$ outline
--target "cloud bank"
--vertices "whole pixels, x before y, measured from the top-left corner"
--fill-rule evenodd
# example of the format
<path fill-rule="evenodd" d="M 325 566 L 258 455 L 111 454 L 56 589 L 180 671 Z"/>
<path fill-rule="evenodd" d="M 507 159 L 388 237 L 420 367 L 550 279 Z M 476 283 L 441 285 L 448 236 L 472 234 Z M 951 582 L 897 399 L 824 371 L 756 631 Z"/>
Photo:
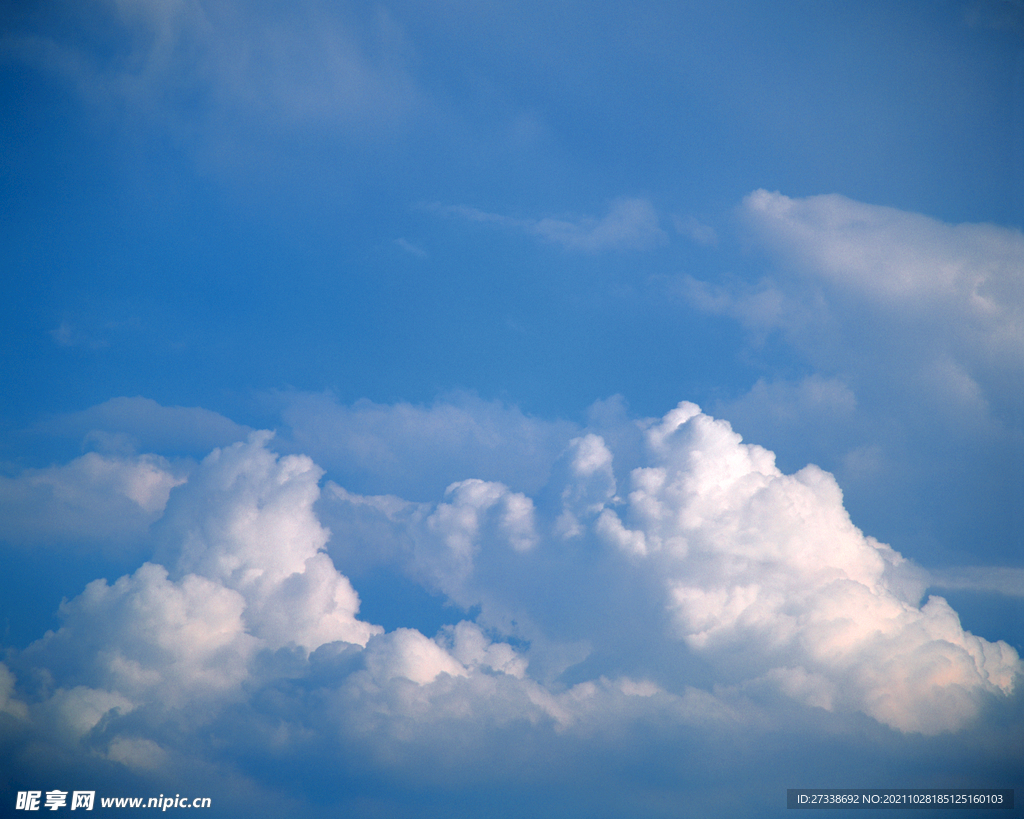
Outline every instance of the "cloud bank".
<path fill-rule="evenodd" d="M 270 432 L 215 450 L 172 490 L 153 532 L 153 559 L 113 582 L 98 578 L 60 608 L 61 627 L 8 658 L 0 673 L 8 736 L 31 736 L 69 755 L 83 754 L 138 773 L 223 764 L 225 744 L 258 745 L 257 757 L 228 753 L 238 774 L 290 753 L 304 759 L 358 756 L 364 769 L 405 777 L 415 756 L 445 736 L 444 778 L 479 779 L 500 744 L 547 747 L 655 722 L 685 732 L 699 726 L 763 728 L 780 705 L 855 725 L 865 717 L 900 734 L 932 736 L 965 730 L 1013 699 L 1024 667 L 1013 647 L 967 633 L 946 601 L 933 595 L 921 605 L 927 574 L 852 525 L 833 476 L 811 465 L 789 476 L 777 469 L 772 452 L 744 442 L 726 423 L 685 402 L 662 418 L 626 422 L 642 443 L 642 462 L 617 481 L 611 439 L 589 430 L 568 440 L 546 486 L 532 496 L 477 477 L 457 481 L 431 503 L 352 493 L 330 481 L 308 456 L 276 454 Z M 444 595 L 454 607 L 453 622 L 432 636 L 404 626 L 389 632 L 359 617 L 360 597 L 341 569 L 369 549 L 373 559 Z M 30 749 L 14 742 L 19 766 Z"/>

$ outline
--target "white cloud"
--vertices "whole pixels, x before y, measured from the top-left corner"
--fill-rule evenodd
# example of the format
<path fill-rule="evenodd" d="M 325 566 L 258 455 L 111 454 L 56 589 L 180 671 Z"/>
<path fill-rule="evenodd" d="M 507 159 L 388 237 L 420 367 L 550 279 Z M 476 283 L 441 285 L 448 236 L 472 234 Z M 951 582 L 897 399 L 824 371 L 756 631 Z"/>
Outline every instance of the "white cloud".
<path fill-rule="evenodd" d="M 318 482 L 323 473 L 308 457 L 292 455 L 280 458 L 266 448 L 271 433 L 253 433 L 248 442 L 213 451 L 169 505 L 162 524 L 163 555 L 178 577 L 200 575 L 241 593 L 246 601 L 244 616 L 247 630 L 274 648 L 294 643 L 311 650 L 325 643 L 340 640 L 364 645 L 369 637 L 382 629 L 355 619 L 360 603 L 348 580 L 334 569 L 329 557 L 321 551 L 330 536 L 312 510 L 320 493 Z"/>
<path fill-rule="evenodd" d="M 401 628 L 389 634 L 374 640 L 367 646 L 366 659 L 367 668 L 375 681 L 386 683 L 397 677 L 422 685 L 433 682 L 441 673 L 454 677 L 463 677 L 467 675 L 467 669 L 436 643 L 415 630 Z"/>
<path fill-rule="evenodd" d="M 77 686 L 71 689 L 58 689 L 40 710 L 49 712 L 46 716 L 58 723 L 58 730 L 69 731 L 72 738 L 79 739 L 84 736 L 98 724 L 104 716 L 115 710 L 127 713 L 133 709 L 133 703 L 122 695 L 108 691 L 94 689 L 83 686 Z"/>
<path fill-rule="evenodd" d="M 28 711 L 26 704 L 15 698 L 15 685 L 16 681 L 14 676 L 5 664 L 0 663 L 0 713 L 5 713 L 22 720 L 27 719 Z"/>
<path fill-rule="evenodd" d="M 583 531 L 581 521 L 592 519 L 602 511 L 606 503 L 616 495 L 616 481 L 613 469 L 613 456 L 599 435 L 590 433 L 582 437 L 572 439 L 557 466 L 552 480 L 566 483 L 561 492 L 562 512 L 558 519 L 557 528 L 564 537 L 578 537 Z"/>
<path fill-rule="evenodd" d="M 523 231 L 571 250 L 586 252 L 596 252 L 608 250 L 647 250 L 665 243 L 668 237 L 660 226 L 657 213 L 650 201 L 640 198 L 619 198 L 610 202 L 607 214 L 601 217 L 581 216 L 566 218 L 545 217 L 538 219 L 523 219 L 485 212 L 475 208 L 464 206 L 435 206 L 436 210 L 446 215 Z"/>
<path fill-rule="evenodd" d="M 593 252 L 610 249 L 622 249 L 645 250 L 663 243 L 666 236 L 660 227 L 656 211 L 648 201 L 641 199 L 617 199 L 612 202 L 606 215 L 598 219 L 587 217 L 571 220 L 545 218 L 533 223 L 531 230 L 539 236 L 569 249 Z"/>
<path fill-rule="evenodd" d="M 863 714 L 900 732 L 930 735 L 976 726 L 988 707 L 1008 703 L 1023 669 L 1012 647 L 967 633 L 942 597 L 920 602 L 929 578 L 891 549 L 852 525 L 833 477 L 814 466 L 784 475 L 767 449 L 742 443 L 729 426 L 684 402 L 660 419 L 631 420 L 599 411 L 609 437 L 590 431 L 568 438 L 548 486 L 533 498 L 496 482 L 467 477 L 431 503 L 353 494 L 330 482 L 320 498 L 321 469 L 307 456 L 274 454 L 269 432 L 212 452 L 172 494 L 159 526 L 159 559 L 112 583 L 98 579 L 61 607 L 62 626 L 9 658 L 13 675 L 0 665 L 0 705 L 38 739 L 136 770 L 183 771 L 186 763 L 216 772 L 226 757 L 261 769 L 278 756 L 327 772 L 339 757 L 358 759 L 359 769 L 402 778 L 423 776 L 422 754 L 444 757 L 430 773 L 448 782 L 479 782 L 499 769 L 537 781 L 568 748 L 580 748 L 580 763 L 623 753 L 622 738 L 655 732 L 674 736 L 769 730 L 795 717 L 831 731 L 863 727 Z M 384 563 L 440 591 L 470 614 L 431 637 L 407 626 L 389 632 L 358 619 L 359 597 L 323 549 L 330 547 L 342 571 L 350 554 L 369 549 Z M 625 441 L 627 459 L 642 460 L 624 479 L 616 479 L 617 441 Z"/>
<path fill-rule="evenodd" d="M 594 434 L 573 440 L 558 475 L 557 504 L 547 504 L 539 543 L 530 551 L 516 554 L 498 528 L 484 529 L 479 512 L 492 509 L 507 492 L 499 485 L 465 481 L 450 488 L 451 501 L 434 506 L 335 494 L 331 496 L 360 515 L 374 509 L 377 536 L 400 544 L 391 553 L 396 564 L 441 590 L 462 607 L 481 606 L 481 621 L 542 646 L 544 638 L 567 647 L 571 639 L 582 640 L 594 651 L 608 651 L 626 617 L 637 631 L 671 629 L 679 641 L 717 667 L 724 681 L 775 680 L 782 691 L 806 693 L 806 701 L 842 711 L 861 711 L 899 730 L 929 733 L 960 729 L 977 716 L 985 697 L 1009 694 L 1022 667 L 1012 648 L 1004 643 L 991 643 L 964 632 L 941 597 L 919 606 L 928 576 L 887 546 L 863 535 L 850 521 L 833 476 L 811 465 L 790 476 L 777 469 L 772 452 L 742 443 L 726 422 L 711 420 L 692 404 L 683 404 L 660 421 L 646 423 L 647 464 L 633 471 L 624 498 L 618 498 L 607 446 Z M 848 403 L 848 393 L 832 384 L 808 384 L 808 394 Z M 548 597 L 553 588 L 539 572 L 556 574 L 558 596 Z M 645 605 L 641 595 L 657 595 L 655 617 Z M 683 646 L 670 640 L 658 650 L 684 653 Z M 566 548 L 566 537 L 582 540 L 582 551 Z M 579 612 L 598 601 L 604 613 Z M 346 513 L 335 505 L 336 520 L 343 521 Z"/>
<path fill-rule="evenodd" d="M 418 533 L 415 556 L 424 577 L 453 597 L 459 598 L 458 590 L 473 568 L 474 559 L 483 541 L 494 547 L 504 545 L 516 552 L 528 552 L 536 543 L 532 501 L 523 495 L 511 492 L 502 484 L 470 479 L 451 485 L 445 494 L 446 502 L 440 503 L 423 521 L 423 529 Z"/>
<path fill-rule="evenodd" d="M 984 365 L 1019 374 L 1024 366 L 1024 317 L 1024 236 L 1017 230 L 982 224 L 949 225 L 922 215 L 852 201 L 836 194 L 795 199 L 760 189 L 745 198 L 740 212 L 758 238 L 813 285 L 823 286 L 828 300 L 851 299 L 867 307 L 876 322 L 884 325 L 891 335 L 903 322 L 915 331 L 929 328 L 930 355 L 950 356 L 973 371 Z"/>
<path fill-rule="evenodd" d="M 715 286 L 683 273 L 679 279 L 680 290 L 685 298 L 698 309 L 709 313 L 729 316 L 738 320 L 748 328 L 762 335 L 780 325 L 784 320 L 788 326 L 801 326 L 806 320 L 802 310 L 791 304 L 775 284 L 768 280 L 761 280 L 754 286 L 738 283 L 731 287 Z M 812 315 L 820 317 L 817 311 L 813 311 Z"/>
<path fill-rule="evenodd" d="M 644 532 L 649 557 L 665 580 L 675 627 L 687 644 L 733 670 L 780 669 L 791 679 L 791 669 L 823 677 L 836 691 L 827 701 L 862 711 L 899 730 L 929 733 L 960 728 L 976 715 L 985 694 L 1009 694 L 1022 667 L 1013 649 L 1004 643 L 990 643 L 963 631 L 955 615 L 942 598 L 932 598 L 920 609 L 916 601 L 925 588 L 906 575 L 910 568 L 899 554 L 856 530 L 842 506 L 842 493 L 831 476 L 811 465 L 791 476 L 780 473 L 770 452 L 741 442 L 725 422 L 713 420 L 681 404 L 680 412 L 649 428 L 649 440 L 656 464 L 636 471 L 624 518 L 629 529 Z"/>
<path fill-rule="evenodd" d="M 895 393 L 909 383 L 942 399 L 948 396 L 960 402 L 965 383 L 973 382 L 978 395 L 1003 404 L 1020 398 L 1007 389 L 1007 378 L 1021 378 L 1024 356 L 1024 239 L 1020 231 L 984 224 L 949 225 L 922 215 L 856 202 L 834 194 L 797 199 L 761 190 L 746 196 L 739 212 L 755 239 L 780 261 L 776 272 L 754 284 L 738 281 L 716 285 L 686 276 L 681 279 L 684 296 L 700 310 L 735 317 L 760 337 L 775 329 L 825 373 L 845 373 L 847 378 L 879 380 Z M 937 370 L 959 373 L 952 379 L 935 375 Z"/>
<path fill-rule="evenodd" d="M 61 605 L 62 627 L 26 649 L 25 656 L 65 674 L 74 681 L 121 707 L 157 702 L 181 709 L 187 703 L 235 694 L 238 685 L 246 676 L 248 663 L 258 643 L 244 631 L 244 596 L 207 578 L 190 575 L 174 583 L 162 566 L 146 563 L 132 575 L 120 578 L 111 586 L 104 580 L 92 581 L 81 595 Z M 97 710 L 96 697 L 91 694 L 83 701 L 96 715 L 93 725 L 113 704 Z M 80 713 L 77 699 L 67 707 Z"/>
<path fill-rule="evenodd" d="M 473 622 L 463 621 L 456 625 L 444 627 L 439 636 L 452 656 L 467 668 L 475 668 L 479 667 L 510 675 L 518 679 L 523 678 L 528 664 L 526 659 L 520 655 L 507 643 L 495 643 L 488 639 L 480 627 Z"/>
<path fill-rule="evenodd" d="M 1017 231 L 986 224 L 948 225 L 925 216 L 886 207 L 859 203 L 835 194 L 797 199 L 759 189 L 743 200 L 743 213 L 762 239 L 807 270 L 881 302 L 893 302 L 928 308 L 932 299 L 950 300 L 978 319 L 1010 324 L 1005 333 L 1021 343 L 1020 311 L 1024 288 L 1018 276 L 1024 259 L 1024 237 Z"/>
<path fill-rule="evenodd" d="M 748 235 L 770 260 L 751 277 L 703 281 L 683 275 L 678 283 L 685 300 L 700 310 L 737 319 L 750 333 L 749 355 L 778 374 L 761 378 L 747 394 L 718 400 L 711 408 L 747 436 L 777 450 L 790 467 L 810 460 L 838 473 L 854 507 L 873 516 L 870 526 L 902 541 L 909 553 L 921 558 L 937 546 L 950 552 L 975 550 L 980 556 L 949 556 L 947 561 L 1012 561 L 1005 547 L 1021 485 L 1024 448 L 1021 382 L 1024 364 L 1024 238 L 1018 230 L 983 224 L 947 224 L 923 215 L 856 202 L 837 195 L 794 198 L 761 190 L 746 196 L 739 210 Z M 936 497 L 960 497 L 960 503 L 933 504 Z M 794 352 L 797 366 L 811 375 L 792 377 Z M 780 359 L 789 372 L 774 369 Z"/>
<path fill-rule="evenodd" d="M 27 647 L 19 660 L 28 668 L 44 668 L 58 679 L 59 689 L 36 708 L 84 735 L 114 708 L 123 714 L 143 707 L 190 713 L 196 718 L 245 697 L 242 684 L 251 678 L 260 652 L 297 649 L 307 653 L 327 643 L 345 642 L 362 646 L 383 629 L 356 619 L 360 601 L 348 581 L 321 550 L 329 535 L 312 512 L 321 472 L 307 457 L 278 457 L 264 448 L 271 434 L 259 432 L 245 442 L 212 452 L 172 500 L 161 523 L 163 556 L 174 571 L 150 562 L 110 585 L 102 579 L 91 582 L 82 594 L 61 605 L 62 627 Z M 117 760 L 122 751 L 148 739 L 132 736 L 130 744 L 111 745 L 108 756 Z"/>
<path fill-rule="evenodd" d="M 62 466 L 24 470 L 14 478 L 0 477 L 0 538 L 9 542 L 62 548 L 83 543 L 109 551 L 138 544 L 152 523 L 160 517 L 172 489 L 186 481 L 188 464 L 173 464 L 166 459 L 152 454 L 128 457 L 109 456 L 90 452 Z"/>

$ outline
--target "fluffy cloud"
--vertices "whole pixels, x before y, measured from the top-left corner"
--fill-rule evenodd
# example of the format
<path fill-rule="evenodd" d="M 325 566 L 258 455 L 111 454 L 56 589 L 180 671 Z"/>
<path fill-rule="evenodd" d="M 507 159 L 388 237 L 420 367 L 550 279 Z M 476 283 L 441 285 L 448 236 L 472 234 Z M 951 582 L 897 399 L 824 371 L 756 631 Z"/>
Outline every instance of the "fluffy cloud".
<path fill-rule="evenodd" d="M 612 468 L 613 455 L 599 436 L 591 434 L 572 440 L 556 474 L 566 481 L 543 507 L 545 520 L 529 526 L 547 534 L 529 549 L 517 549 L 499 525 L 486 531 L 479 516 L 510 495 L 501 485 L 465 481 L 450 488 L 451 500 L 434 506 L 403 503 L 394 498 L 363 498 L 332 489 L 333 513 L 341 531 L 368 531 L 395 544 L 390 558 L 416 578 L 429 581 L 462 607 L 481 606 L 481 621 L 532 642 L 542 666 L 545 640 L 588 647 L 559 671 L 623 638 L 622 622 L 629 618 L 636 631 L 668 632 L 673 639 L 658 642 L 658 651 L 701 656 L 730 686 L 760 681 L 826 710 L 861 711 L 898 730 L 928 733 L 960 729 L 975 718 L 987 697 L 1011 694 L 1021 667 L 1013 648 L 967 634 L 946 602 L 937 596 L 920 605 L 928 577 L 889 547 L 865 536 L 851 523 L 834 477 L 812 465 L 785 476 L 768 450 L 742 443 L 726 422 L 713 420 L 685 403 L 661 420 L 643 422 L 647 464 L 633 470 L 620 498 Z M 594 601 L 605 608 L 602 614 L 567 611 Z M 558 574 L 556 598 L 541 572 Z M 642 598 L 654 594 L 658 603 L 653 612 Z M 613 650 L 628 656 L 632 647 L 617 644 Z"/>
<path fill-rule="evenodd" d="M 139 704 L 157 702 L 180 708 L 187 703 L 234 691 L 246 675 L 246 666 L 257 644 L 246 632 L 242 617 L 246 606 L 242 595 L 207 578 L 189 574 L 178 583 L 170 581 L 165 568 L 147 562 L 132 575 L 120 578 L 111 586 L 104 579 L 91 582 L 82 594 L 61 606 L 62 628 L 45 636 L 26 651 L 25 659 L 60 672 L 60 677 L 80 684 L 71 690 L 78 692 L 64 707 L 72 721 L 91 713 L 81 733 L 94 726 L 101 716 L 115 706 L 127 710 Z"/>
<path fill-rule="evenodd" d="M 253 434 L 247 442 L 213 451 L 175 493 L 160 524 L 161 557 L 172 569 L 151 562 L 111 584 L 101 579 L 90 583 L 82 594 L 61 605 L 62 627 L 28 647 L 18 660 L 22 669 L 46 668 L 58 687 L 34 706 L 38 713 L 69 727 L 75 737 L 88 733 L 114 708 L 121 716 L 140 708 L 177 711 L 197 716 L 244 698 L 243 684 L 255 674 L 258 656 L 284 648 L 308 654 L 326 643 L 364 644 L 383 629 L 357 619 L 359 597 L 321 549 L 329 536 L 312 512 L 322 472 L 307 458 L 292 455 L 280 458 L 265 448 L 270 433 Z M 127 747 L 113 738 L 108 753 L 114 759 Z"/>
<path fill-rule="evenodd" d="M 694 405 L 684 405 L 648 430 L 649 446 L 657 464 L 635 471 L 624 517 L 628 528 L 617 530 L 613 542 L 633 555 L 656 562 L 666 583 L 674 626 L 687 644 L 742 674 L 757 670 L 785 680 L 797 675 L 809 702 L 827 708 L 850 706 L 900 730 L 929 733 L 960 728 L 976 714 L 984 694 L 1010 694 L 1021 667 L 1015 651 L 1004 643 L 990 643 L 963 631 L 955 614 L 940 597 L 917 607 L 923 588 L 900 554 L 857 531 L 843 508 L 841 492 L 832 477 L 812 465 L 791 476 L 776 469 L 773 455 L 760 447 L 742 444 L 726 423 L 702 415 Z M 624 541 L 619 532 L 635 533 L 636 542 Z"/>
<path fill-rule="evenodd" d="M 718 735 L 779 725 L 778 717 L 842 726 L 865 716 L 900 733 L 933 735 L 976 726 L 986 708 L 1009 702 L 1024 668 L 1012 647 L 967 633 L 942 597 L 920 602 L 929 578 L 919 569 L 852 525 L 833 476 L 813 466 L 784 475 L 770 451 L 742 442 L 729 426 L 685 402 L 660 419 L 620 420 L 628 429 L 585 432 L 568 439 L 545 488 L 532 497 L 478 477 L 455 482 L 433 503 L 354 494 L 329 481 L 321 497 L 322 470 L 307 456 L 275 454 L 268 432 L 214 451 L 172 492 L 156 531 L 155 559 L 116 581 L 96 580 L 60 607 L 61 626 L 0 665 L 0 705 L 20 733 L 136 772 L 217 769 L 227 752 L 242 775 L 296 759 L 326 774 L 336 758 L 353 759 L 353 776 L 423 777 L 422 759 L 429 749 L 445 748 L 430 776 L 469 782 L 496 775 L 540 781 L 565 754 L 607 759 L 651 732 L 674 747 L 695 728 Z M 341 568 L 368 549 L 376 560 L 442 593 L 464 612 L 432 637 L 405 626 L 390 632 L 358 618 L 360 600 Z M 616 477 L 617 441 L 623 441 L 631 471 Z M 24 749 L 12 755 L 21 766 L 32 754 Z M 609 428 L 615 414 L 597 413 Z"/>
<path fill-rule="evenodd" d="M 309 458 L 295 455 L 280 458 L 266 448 L 271 433 L 254 433 L 247 442 L 213 452 L 172 500 L 162 522 L 163 549 L 158 553 L 180 578 L 202 576 L 240 593 L 245 599 L 244 619 L 248 632 L 275 648 L 294 643 L 311 650 L 325 643 L 341 640 L 362 645 L 381 628 L 356 620 L 360 601 L 346 578 L 338 573 L 322 549 L 329 536 L 312 510 L 320 492 L 318 482 L 323 473 Z"/>

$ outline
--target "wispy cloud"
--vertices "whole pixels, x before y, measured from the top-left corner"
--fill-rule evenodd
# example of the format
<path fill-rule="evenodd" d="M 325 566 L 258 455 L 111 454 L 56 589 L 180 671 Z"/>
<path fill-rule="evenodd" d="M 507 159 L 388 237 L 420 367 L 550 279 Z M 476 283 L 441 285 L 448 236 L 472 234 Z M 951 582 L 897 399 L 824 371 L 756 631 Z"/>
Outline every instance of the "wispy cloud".
<path fill-rule="evenodd" d="M 487 212 L 471 207 L 460 205 L 447 206 L 435 205 L 431 208 L 444 215 L 525 232 L 574 251 L 597 252 L 608 250 L 647 250 L 667 242 L 667 236 L 660 226 L 657 212 L 648 200 L 637 198 L 619 198 L 610 203 L 608 213 L 601 217 L 582 216 L 557 218 L 551 217 L 525 219 Z"/>
<path fill-rule="evenodd" d="M 942 589 L 975 591 L 994 593 L 1011 597 L 1024 597 L 1024 569 L 1013 567 L 959 567 L 930 573 L 929 578 L 931 587 Z"/>
<path fill-rule="evenodd" d="M 1024 366 L 1024 267 L 1024 236 L 1019 231 L 990 225 L 949 225 L 921 215 L 856 202 L 837 195 L 795 199 L 761 190 L 747 196 L 740 211 L 761 241 L 813 283 L 834 288 L 831 295 L 860 299 L 875 306 L 877 320 L 945 325 L 943 351 L 976 362 L 984 362 L 1018 371 Z"/>
<path fill-rule="evenodd" d="M 575 423 L 526 416 L 519 408 L 466 393 L 451 394 L 427 406 L 407 403 L 381 404 L 365 400 L 346 406 L 329 394 L 281 393 L 271 399 L 282 404 L 282 445 L 309 454 L 336 475 L 370 493 L 387 492 L 424 500 L 439 495 L 448 485 L 470 476 L 503 483 L 522 491 L 537 491 L 548 479 L 550 470 L 566 441 L 580 430 Z"/>
<path fill-rule="evenodd" d="M 685 217 L 675 216 L 673 220 L 673 225 L 678 233 L 687 237 L 697 244 L 707 246 L 715 246 L 719 243 L 717 233 L 713 227 L 703 223 L 692 216 Z"/>
<path fill-rule="evenodd" d="M 426 258 L 429 254 L 421 247 L 401 237 L 394 240 L 395 245 L 407 253 L 420 258 Z"/>
<path fill-rule="evenodd" d="M 212 448 L 244 440 L 252 430 L 208 409 L 196 407 L 164 406 L 153 400 L 139 396 L 132 397 L 120 396 L 80 411 L 53 415 L 38 422 L 30 430 L 31 434 L 69 438 L 96 450 L 129 453 L 142 451 L 205 456 Z"/>
<path fill-rule="evenodd" d="M 212 132 L 230 131 L 237 138 L 241 128 L 272 133 L 302 127 L 339 128 L 350 133 L 377 134 L 394 130 L 411 111 L 419 109 L 425 100 L 405 68 L 409 48 L 396 22 L 383 10 L 364 19 L 337 7 L 313 1 L 295 6 L 288 15 L 276 15 L 230 2 L 208 3 L 195 0 L 161 3 L 140 1 L 87 4 L 60 3 L 64 17 L 79 24 L 65 29 L 40 26 L 40 33 L 31 28 L 32 15 L 25 16 L 29 28 L 9 30 L 2 44 L 7 55 L 47 70 L 70 81 L 89 102 L 110 110 L 127 109 L 135 120 L 171 128 L 181 137 L 192 137 L 199 122 Z M 112 51 L 95 32 L 117 32 L 120 47 Z"/>

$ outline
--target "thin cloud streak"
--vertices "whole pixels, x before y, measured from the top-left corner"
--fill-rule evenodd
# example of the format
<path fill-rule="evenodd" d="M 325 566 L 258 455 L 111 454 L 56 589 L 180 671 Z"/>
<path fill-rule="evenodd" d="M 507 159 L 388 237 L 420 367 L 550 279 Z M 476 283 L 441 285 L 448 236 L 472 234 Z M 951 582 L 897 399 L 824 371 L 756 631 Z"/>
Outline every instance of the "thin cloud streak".
<path fill-rule="evenodd" d="M 660 226 L 658 214 L 649 201 L 638 198 L 619 198 L 609 204 L 608 213 L 601 217 L 584 216 L 555 218 L 551 217 L 524 219 L 484 211 L 470 206 L 433 204 L 428 208 L 443 215 L 525 232 L 569 250 L 590 253 L 612 250 L 649 250 L 667 242 L 667 235 Z"/>
<path fill-rule="evenodd" d="M 993 593 L 1016 598 L 1024 598 L 1024 569 L 1016 567 L 959 567 L 929 573 L 929 585 L 936 589 L 963 590 Z"/>

